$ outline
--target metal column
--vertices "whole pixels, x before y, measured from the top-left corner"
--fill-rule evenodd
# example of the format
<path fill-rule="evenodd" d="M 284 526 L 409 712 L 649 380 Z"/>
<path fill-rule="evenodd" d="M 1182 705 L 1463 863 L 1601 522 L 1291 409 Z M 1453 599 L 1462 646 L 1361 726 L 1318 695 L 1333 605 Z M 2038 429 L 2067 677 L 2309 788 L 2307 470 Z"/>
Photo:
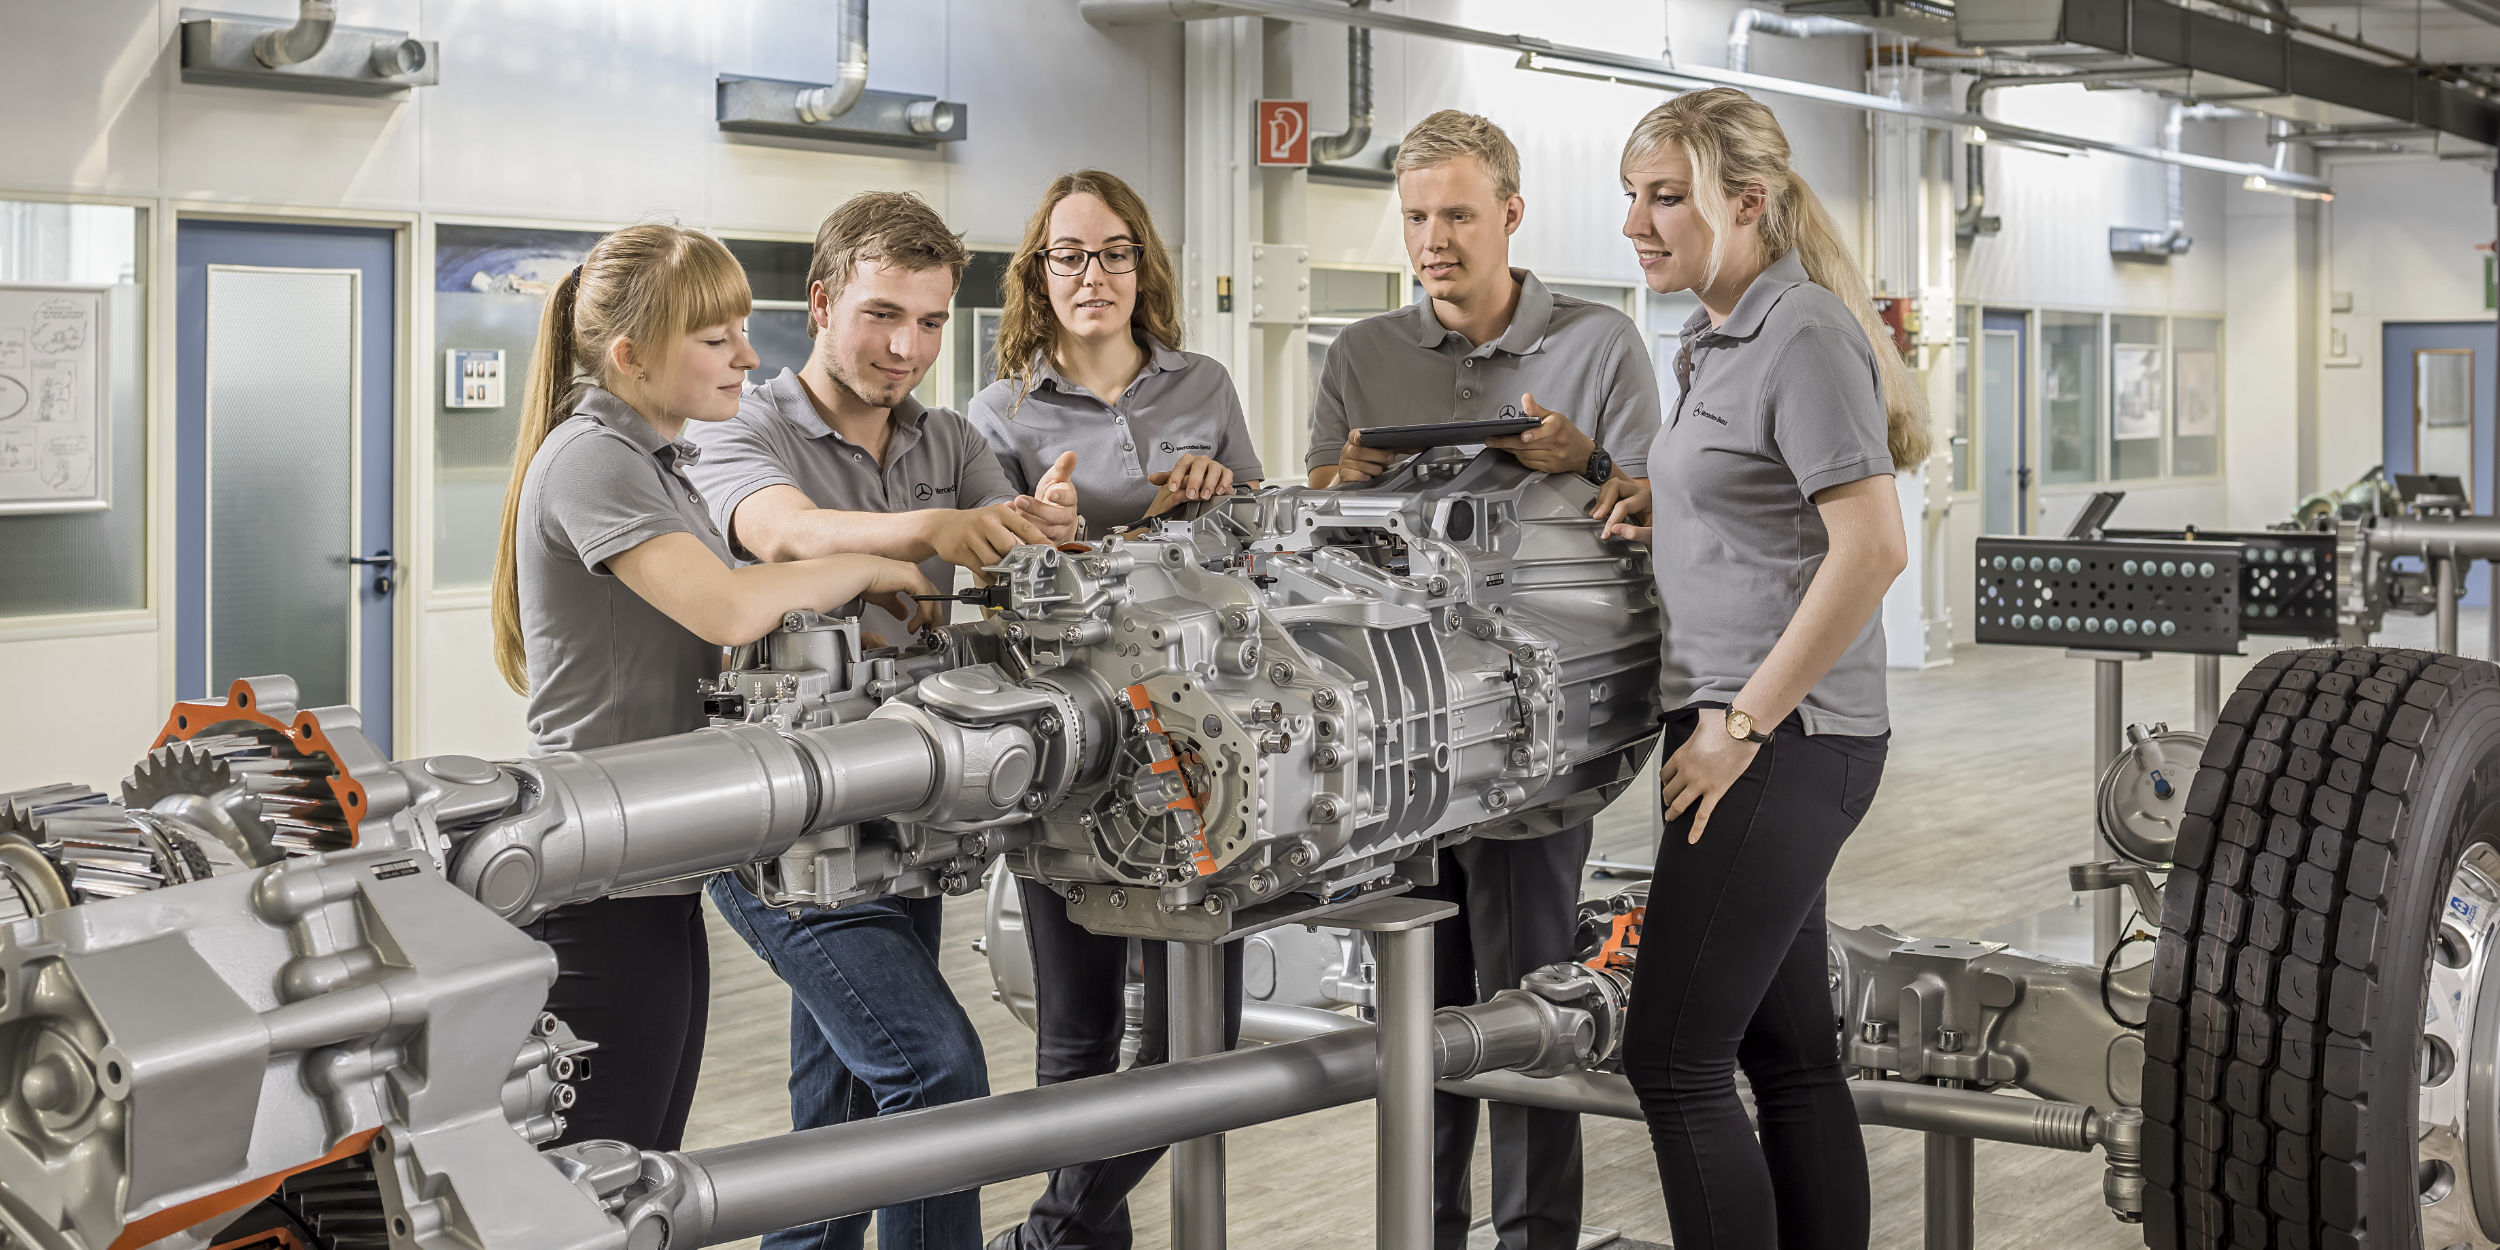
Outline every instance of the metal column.
<path fill-rule="evenodd" d="M 1925 1250 L 1972 1250 L 1975 1240 L 1975 1167 L 1973 1138 L 1930 1131 L 1925 1138 Z"/>
<path fill-rule="evenodd" d="M 2125 746 L 2124 663 L 2150 659 L 2150 651 L 2091 650 L 2078 648 L 2068 650 L 2069 657 L 2087 659 L 2094 662 L 2094 755 L 2092 783 L 2095 787 Z M 2118 889 L 2091 890 L 2092 930 L 2091 960 L 2096 963 L 2104 958 L 2120 939 L 2125 903 Z M 2104 858 L 2096 828 L 2090 836 L 2085 863 Z"/>
<path fill-rule="evenodd" d="M 2194 732 L 2210 735 L 2218 722 L 2221 699 L 2221 657 L 2217 655 L 2200 654 L 2192 657 L 2194 666 Z"/>
<path fill-rule="evenodd" d="M 1213 943 L 1167 942 L 1169 1051 L 1174 1062 L 1224 1051 L 1219 948 Z M 1226 1243 L 1225 1157 L 1223 1136 L 1215 1135 L 1177 1143 L 1171 1149 L 1172 1250 L 1224 1250 Z"/>
<path fill-rule="evenodd" d="M 2453 556 L 2435 556 L 2430 561 L 2435 576 L 2435 649 L 2442 654 L 2459 655 L 2458 620 L 2459 559 Z"/>
<path fill-rule="evenodd" d="M 1382 1250 L 1432 1250 L 1431 1187 L 1432 1103 L 1439 1066 L 1434 1048 L 1433 923 L 1457 913 L 1455 904 L 1398 896 L 1365 904 L 1331 917 L 1332 924 L 1372 934 L 1378 959 L 1377 1007 L 1381 1070 L 1376 1106 L 1377 1157 L 1376 1194 L 1377 1245 Z"/>

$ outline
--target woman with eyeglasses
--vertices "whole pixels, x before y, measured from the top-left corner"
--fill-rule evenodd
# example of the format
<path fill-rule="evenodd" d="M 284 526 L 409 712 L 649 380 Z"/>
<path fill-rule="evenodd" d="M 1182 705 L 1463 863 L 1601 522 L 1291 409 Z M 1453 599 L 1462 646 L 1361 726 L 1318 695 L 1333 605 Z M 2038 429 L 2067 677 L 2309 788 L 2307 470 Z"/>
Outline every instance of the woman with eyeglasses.
<path fill-rule="evenodd" d="M 1032 494 L 1064 456 L 1085 525 L 1095 534 L 1161 514 L 1180 504 L 1218 498 L 1238 484 L 1256 486 L 1263 474 L 1237 394 L 1223 365 L 1206 356 L 1182 351 L 1175 270 L 1139 195 L 1119 177 L 1094 169 L 1058 176 L 1047 189 L 1004 280 L 1005 308 L 996 349 L 1002 376 L 973 399 L 967 416 L 988 438 L 1017 489 Z"/>
<path fill-rule="evenodd" d="M 1012 482 L 1026 494 L 1072 485 L 1082 521 L 1096 533 L 1157 516 L 1183 503 L 1215 499 L 1263 477 L 1240 403 L 1222 364 L 1182 350 L 1175 273 L 1141 196 L 1115 175 L 1088 169 L 1054 179 L 1033 215 L 1004 282 L 1006 306 L 997 348 L 1002 377 L 974 397 L 967 415 L 989 440 Z M 1037 1083 L 1045 1085 L 1113 1072 L 1119 1066 L 1132 961 L 1129 940 L 1092 934 L 1070 920 L 1059 883 L 1017 879 L 1034 964 Z M 1163 1152 L 1156 1150 L 1056 1170 L 1025 1221 L 994 1236 L 988 1250 L 1128 1250 L 1133 1241 L 1126 1197 Z M 1160 1063 L 1168 1053 L 1165 947 L 1149 941 L 1143 955 L 1144 1021 L 1134 1065 Z M 1225 944 L 1225 1045 L 1238 1041 L 1241 997 L 1241 946 Z"/>

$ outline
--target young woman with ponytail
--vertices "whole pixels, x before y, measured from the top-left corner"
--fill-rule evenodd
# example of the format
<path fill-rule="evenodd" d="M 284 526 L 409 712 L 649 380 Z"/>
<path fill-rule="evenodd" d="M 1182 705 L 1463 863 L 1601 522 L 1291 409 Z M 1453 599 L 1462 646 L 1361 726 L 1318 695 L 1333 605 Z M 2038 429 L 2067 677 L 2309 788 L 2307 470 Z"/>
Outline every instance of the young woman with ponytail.
<path fill-rule="evenodd" d="M 1610 482 L 1596 509 L 1610 533 L 1650 545 L 1664 619 L 1662 682 L 1670 752 L 1660 771 L 1665 822 L 1623 1042 L 1624 1067 L 1646 1113 L 1678 1250 L 1862 1250 L 1869 1238 L 1867 1161 L 1840 1061 L 1826 975 L 1824 884 L 1839 850 L 1873 801 L 1889 741 L 1879 605 L 1907 558 L 1894 469 L 1916 469 L 1930 451 L 1927 417 L 1906 367 L 1873 309 L 1865 280 L 1814 193 L 1790 166 L 1790 147 L 1770 110 L 1739 91 L 1721 88 L 1680 95 L 1646 114 L 1626 142 L 1620 171 L 1631 205 L 1625 225 L 1652 291 L 1692 290 L 1703 306 L 1686 325 L 1676 369 L 1683 390 L 1649 453 L 1650 487 Z M 1733 1072 L 1745 1068 L 1759 1115 L 1758 1141 L 1736 1094 Z"/>
<path fill-rule="evenodd" d="M 531 370 L 503 517 L 492 599 L 495 659 L 508 684 L 527 697 L 533 753 L 584 750 L 697 729 L 705 723 L 695 681 L 718 671 L 719 648 L 760 638 L 794 608 L 831 612 L 855 598 L 932 590 L 912 564 L 856 555 L 737 569 L 682 466 L 697 454 L 680 436 L 688 421 L 720 422 L 737 414 L 744 373 L 758 362 L 743 330 L 751 295 L 740 264 L 710 236 L 669 225 L 641 225 L 605 236 L 549 297 Z M 695 881 L 637 891 L 552 912 L 530 930 L 557 952 L 560 973 L 547 1007 L 599 1048 L 561 1141 L 617 1139 L 645 1149 L 679 1148 L 699 1066 L 707 1010 L 708 958 Z"/>

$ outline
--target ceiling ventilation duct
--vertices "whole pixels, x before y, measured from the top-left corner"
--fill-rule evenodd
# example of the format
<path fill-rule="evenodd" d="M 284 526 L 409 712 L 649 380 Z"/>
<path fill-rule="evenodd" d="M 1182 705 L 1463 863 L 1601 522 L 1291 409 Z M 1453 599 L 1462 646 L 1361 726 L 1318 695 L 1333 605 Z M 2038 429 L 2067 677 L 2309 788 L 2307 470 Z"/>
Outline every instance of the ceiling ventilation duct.
<path fill-rule="evenodd" d="M 2193 240 L 2184 231 L 2183 169 L 2175 163 L 2165 166 L 2167 219 L 2166 227 L 2158 230 L 2130 227 L 2110 227 L 2108 233 L 2109 252 L 2113 260 L 2165 265 L 2172 256 L 2185 254 L 2192 248 Z M 2185 107 L 2174 101 L 2169 105 L 2163 131 L 2164 151 L 2177 152 L 2181 147 Z"/>
<path fill-rule="evenodd" d="M 336 0 L 302 0 L 295 20 L 184 12 L 181 28 L 181 77 L 188 83 L 361 96 L 387 96 L 438 83 L 437 42 L 413 38 L 404 31 L 338 25 Z"/>
<path fill-rule="evenodd" d="M 1395 176 L 1387 167 L 1387 158 L 1377 165 L 1348 164 L 1369 144 L 1374 126 L 1372 31 L 1364 26 L 1347 27 L 1347 73 L 1348 115 L 1346 130 L 1311 135 L 1309 176 L 1320 180 L 1366 186 L 1394 186 Z M 1372 0 L 1348 0 L 1351 8 L 1369 9 Z M 1383 156 L 1394 159 L 1395 144 Z"/>
<path fill-rule="evenodd" d="M 1795 17 L 1761 8 L 1745 8 L 1732 18 L 1727 43 L 1726 68 L 1736 72 L 1750 72 L 1750 49 L 1754 32 L 1794 38 L 1876 34 L 1874 28 L 1848 19 L 1826 16 Z"/>
<path fill-rule="evenodd" d="M 1956 38 L 1966 47 L 1991 49 L 2064 47 L 2059 56 L 2086 49 L 2194 71 L 2184 93 L 2201 98 L 2227 98 L 2242 108 L 2336 126 L 2395 120 L 2487 146 L 2500 146 L 2500 104 L 2447 68 L 2421 63 L 2382 63 L 2347 53 L 2316 39 L 2300 37 L 2284 22 L 2251 23 L 2158 0 L 1956 0 Z"/>
<path fill-rule="evenodd" d="M 929 96 L 869 89 L 868 0 L 841 0 L 837 36 L 839 55 L 835 81 L 827 85 L 726 74 L 717 77 L 717 122 L 723 131 L 927 149 L 967 137 L 966 105 Z"/>

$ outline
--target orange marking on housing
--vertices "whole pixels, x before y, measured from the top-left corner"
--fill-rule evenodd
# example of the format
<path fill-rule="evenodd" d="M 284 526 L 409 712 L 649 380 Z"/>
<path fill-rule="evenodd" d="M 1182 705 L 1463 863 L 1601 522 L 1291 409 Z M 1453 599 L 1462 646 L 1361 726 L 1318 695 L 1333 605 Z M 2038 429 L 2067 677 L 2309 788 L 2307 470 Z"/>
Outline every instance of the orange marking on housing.
<path fill-rule="evenodd" d="M 322 1157 L 165 1210 L 126 1225 L 121 1235 L 112 1242 L 108 1250 L 136 1250 L 198 1225 L 210 1219 L 269 1198 L 289 1177 L 358 1155 L 367 1149 L 380 1129 L 370 1129 L 350 1137 Z"/>
<path fill-rule="evenodd" d="M 1636 907 L 1627 913 L 1615 916 L 1608 935 L 1595 955 L 1584 961 L 1584 966 L 1598 970 L 1629 971 L 1639 948 L 1641 927 L 1645 914 L 1645 907 Z"/>
<path fill-rule="evenodd" d="M 257 694 L 245 679 L 235 679 L 224 702 L 202 700 L 176 703 L 150 749 L 189 739 L 218 725 L 240 721 L 279 732 L 298 755 L 326 758 L 335 769 L 327 783 L 340 808 L 352 847 L 358 843 L 358 825 L 366 809 L 366 789 L 352 777 L 317 720 L 309 711 L 299 711 L 292 723 L 281 722 L 259 710 Z"/>

